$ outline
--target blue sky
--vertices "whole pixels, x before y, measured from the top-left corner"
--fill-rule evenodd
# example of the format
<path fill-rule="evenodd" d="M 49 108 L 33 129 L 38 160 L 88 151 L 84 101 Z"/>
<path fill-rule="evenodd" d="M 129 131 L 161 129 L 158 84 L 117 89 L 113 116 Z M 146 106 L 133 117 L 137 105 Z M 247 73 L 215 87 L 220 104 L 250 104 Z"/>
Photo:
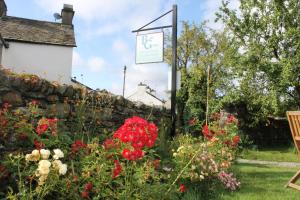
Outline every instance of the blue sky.
<path fill-rule="evenodd" d="M 64 3 L 73 4 L 75 12 L 74 23 L 77 44 L 77 48 L 74 48 L 72 74 L 80 81 L 93 88 L 105 89 L 116 94 L 122 94 L 123 76 L 123 66 L 126 65 L 128 69 L 126 83 L 125 97 L 133 93 L 136 89 L 138 82 L 144 82 L 157 91 L 157 95 L 162 98 L 166 99 L 165 92 L 167 90 L 168 78 L 168 66 L 165 64 L 157 64 L 135 65 L 135 35 L 131 31 L 140 27 L 167 11 L 171 9 L 173 4 L 178 4 L 178 17 L 179 25 L 178 36 L 180 33 L 180 21 L 186 21 L 200 23 L 204 20 L 210 20 L 209 26 L 218 28 L 222 25 L 213 23 L 214 15 L 220 4 L 221 0 L 115 0 L 15 0 L 6 0 L 8 11 L 8 15 L 41 20 L 54 21 L 53 13 L 57 12 L 60 13 Z M 171 14 L 153 25 L 167 25 L 171 24 Z M 234 2 L 232 6 L 236 7 L 238 3 Z"/>

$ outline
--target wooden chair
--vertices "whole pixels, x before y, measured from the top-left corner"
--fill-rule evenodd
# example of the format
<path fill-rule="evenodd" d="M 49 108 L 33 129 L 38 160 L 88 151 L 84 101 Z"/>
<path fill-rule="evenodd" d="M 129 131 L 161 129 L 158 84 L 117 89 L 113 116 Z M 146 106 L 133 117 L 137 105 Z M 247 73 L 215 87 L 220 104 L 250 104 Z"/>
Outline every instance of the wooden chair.
<path fill-rule="evenodd" d="M 286 112 L 289 124 L 290 129 L 293 139 L 293 140 L 299 156 L 300 156 L 300 111 L 288 111 Z M 300 178 L 300 169 L 289 181 L 286 186 L 286 187 L 290 187 L 295 189 L 300 190 L 300 186 L 296 184 L 297 180 Z"/>

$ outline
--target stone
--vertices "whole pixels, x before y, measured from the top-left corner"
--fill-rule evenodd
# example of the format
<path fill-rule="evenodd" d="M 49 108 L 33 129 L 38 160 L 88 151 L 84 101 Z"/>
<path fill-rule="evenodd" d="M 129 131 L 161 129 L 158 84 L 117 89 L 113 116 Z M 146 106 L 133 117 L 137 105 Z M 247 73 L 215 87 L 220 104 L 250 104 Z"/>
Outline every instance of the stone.
<path fill-rule="evenodd" d="M 3 85 L 0 85 L 0 94 L 6 93 L 10 91 L 11 91 L 11 89 Z"/>
<path fill-rule="evenodd" d="M 58 88 L 58 93 L 63 96 L 64 96 L 64 95 L 66 92 L 68 88 L 68 86 L 66 85 L 64 85 Z"/>
<path fill-rule="evenodd" d="M 74 90 L 72 86 L 68 86 L 64 94 L 64 96 L 71 98 L 73 96 Z"/>
<path fill-rule="evenodd" d="M 47 100 L 52 103 L 55 102 L 59 101 L 59 97 L 56 95 L 49 95 L 48 97 L 47 95 Z"/>
<path fill-rule="evenodd" d="M 52 117 L 54 116 L 60 118 L 65 118 L 70 115 L 71 110 L 71 106 L 69 104 L 63 103 L 58 103 L 54 104 L 51 104 L 47 106 L 47 111 L 48 115 Z"/>
<path fill-rule="evenodd" d="M 4 94 L 2 98 L 2 101 L 5 102 L 9 103 L 14 106 L 19 106 L 23 105 L 23 100 L 21 94 L 18 92 L 9 92 L 5 94 Z"/>
<path fill-rule="evenodd" d="M 25 96 L 28 97 L 35 99 L 44 99 L 45 97 L 45 95 L 41 93 L 37 92 L 27 92 L 26 91 Z"/>

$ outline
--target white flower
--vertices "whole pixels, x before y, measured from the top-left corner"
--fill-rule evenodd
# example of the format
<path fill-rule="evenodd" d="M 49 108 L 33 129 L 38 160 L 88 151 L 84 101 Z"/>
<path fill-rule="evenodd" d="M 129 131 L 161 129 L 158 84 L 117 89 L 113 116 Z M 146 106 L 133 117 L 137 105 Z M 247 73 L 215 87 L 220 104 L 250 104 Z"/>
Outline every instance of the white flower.
<path fill-rule="evenodd" d="M 38 161 L 40 158 L 40 154 L 39 150 L 33 150 L 31 154 L 32 155 L 27 157 L 30 158 L 30 161 Z"/>
<path fill-rule="evenodd" d="M 184 146 L 180 146 L 177 150 L 177 152 L 182 151 L 180 150 L 184 148 Z"/>
<path fill-rule="evenodd" d="M 49 150 L 41 149 L 40 152 L 42 159 L 46 160 L 47 159 L 48 159 L 50 155 L 50 151 Z"/>
<path fill-rule="evenodd" d="M 53 157 L 53 158 L 57 160 L 57 159 L 62 158 L 64 157 L 64 153 L 59 149 L 55 149 L 53 150 L 55 154 Z"/>
<path fill-rule="evenodd" d="M 38 168 L 37 170 L 39 175 L 48 175 L 50 171 L 50 167 L 51 165 L 50 161 L 46 160 L 41 160 L 39 163 Z"/>
<path fill-rule="evenodd" d="M 32 154 L 26 154 L 25 156 L 25 160 L 28 161 L 32 161 Z"/>
<path fill-rule="evenodd" d="M 40 186 L 44 184 L 47 178 L 47 175 L 44 175 L 39 177 L 38 185 Z"/>
<path fill-rule="evenodd" d="M 54 160 L 52 163 L 52 164 L 54 168 L 54 169 L 59 170 L 62 164 L 63 163 L 59 160 Z"/>
<path fill-rule="evenodd" d="M 61 175 L 65 175 L 67 171 L 67 165 L 65 164 L 61 164 L 59 170 L 59 174 Z"/>

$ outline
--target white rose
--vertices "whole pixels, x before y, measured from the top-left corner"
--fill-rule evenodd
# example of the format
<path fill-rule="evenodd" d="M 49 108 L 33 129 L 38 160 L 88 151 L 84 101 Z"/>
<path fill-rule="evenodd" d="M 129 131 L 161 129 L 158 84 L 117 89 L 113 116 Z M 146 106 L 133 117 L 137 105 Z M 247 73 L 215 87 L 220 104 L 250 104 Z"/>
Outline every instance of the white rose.
<path fill-rule="evenodd" d="M 47 178 L 47 175 L 44 175 L 39 177 L 38 185 L 40 186 L 44 184 Z"/>
<path fill-rule="evenodd" d="M 31 161 L 38 161 L 40 158 L 40 154 L 39 150 L 33 150 L 31 154 Z"/>
<path fill-rule="evenodd" d="M 57 170 L 59 170 L 61 168 L 62 162 L 59 160 L 54 160 L 52 163 L 53 167 Z"/>
<path fill-rule="evenodd" d="M 25 160 L 28 161 L 32 161 L 32 154 L 26 154 L 25 156 Z"/>
<path fill-rule="evenodd" d="M 62 158 L 64 157 L 64 153 L 59 149 L 55 149 L 53 150 L 55 155 L 52 157 L 57 160 L 57 159 Z"/>
<path fill-rule="evenodd" d="M 51 165 L 50 161 L 46 160 L 41 160 L 39 163 L 38 168 L 38 170 L 37 168 L 39 174 L 42 175 L 48 175 L 50 171 L 50 167 Z"/>
<path fill-rule="evenodd" d="M 61 175 L 65 175 L 67 171 L 67 165 L 65 164 L 61 164 L 59 170 L 59 174 Z"/>
<path fill-rule="evenodd" d="M 42 159 L 46 159 L 45 160 L 49 158 L 50 154 L 50 151 L 49 150 L 41 149 L 40 152 Z"/>

